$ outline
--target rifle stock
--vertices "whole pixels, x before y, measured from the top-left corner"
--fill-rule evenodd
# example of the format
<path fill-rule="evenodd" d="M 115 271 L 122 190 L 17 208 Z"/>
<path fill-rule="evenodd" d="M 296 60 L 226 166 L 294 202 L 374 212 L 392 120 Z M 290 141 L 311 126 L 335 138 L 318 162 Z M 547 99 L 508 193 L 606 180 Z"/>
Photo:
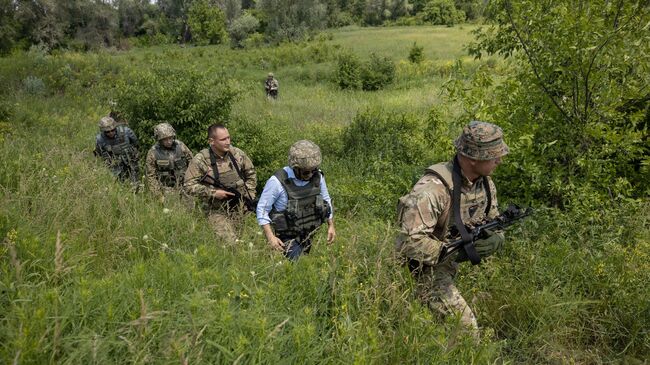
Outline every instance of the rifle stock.
<path fill-rule="evenodd" d="M 231 209 L 235 209 L 242 201 L 247 211 L 255 212 L 256 208 L 257 202 L 246 196 L 243 196 L 240 192 L 233 188 L 229 188 L 225 186 L 208 173 L 207 173 L 201 178 L 201 182 L 212 186 L 218 189 L 226 191 L 235 195 L 229 197 L 225 199 L 230 210 Z"/>

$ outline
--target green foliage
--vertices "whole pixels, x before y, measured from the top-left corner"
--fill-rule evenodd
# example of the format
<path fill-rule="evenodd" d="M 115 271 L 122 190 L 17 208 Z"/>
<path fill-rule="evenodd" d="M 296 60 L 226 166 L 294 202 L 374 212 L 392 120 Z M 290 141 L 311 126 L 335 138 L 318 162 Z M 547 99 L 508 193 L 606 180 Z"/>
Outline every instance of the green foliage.
<path fill-rule="evenodd" d="M 391 58 L 379 56 L 373 53 L 372 53 L 368 62 L 364 66 L 361 71 L 361 75 L 362 89 L 368 91 L 375 91 L 383 88 L 392 83 L 395 77 L 395 66 Z"/>
<path fill-rule="evenodd" d="M 395 66 L 391 59 L 387 57 L 382 57 L 372 53 L 369 60 L 362 64 L 358 57 L 353 53 L 349 51 L 344 51 L 339 54 L 337 61 L 337 67 L 335 71 L 335 81 L 341 89 L 360 89 L 371 91 L 378 90 L 392 83 L 395 77 Z"/>
<path fill-rule="evenodd" d="M 337 59 L 337 67 L 335 77 L 336 82 L 341 89 L 358 89 L 362 87 L 361 72 L 362 72 L 361 63 L 358 57 L 354 53 L 347 51 L 349 52 L 342 52 Z"/>
<path fill-rule="evenodd" d="M 292 41 L 298 41 L 306 39 L 310 33 L 318 31 L 325 28 L 327 20 L 326 13 L 326 6 L 319 0 L 259 0 L 256 5 L 257 9 L 263 12 L 266 23 L 265 34 L 267 38 L 274 42 L 278 42 L 287 40 Z"/>
<path fill-rule="evenodd" d="M 423 47 L 422 46 L 418 46 L 416 42 L 414 42 L 412 47 L 411 47 L 409 51 L 408 60 L 412 63 L 418 64 L 422 62 L 424 59 L 423 51 Z"/>
<path fill-rule="evenodd" d="M 647 126 L 648 74 L 650 67 L 650 44 L 645 41 L 650 31 L 645 25 L 650 21 L 649 8 L 639 3 L 622 2 L 617 8 L 605 1 L 592 2 L 589 7 L 574 8 L 571 2 L 554 2 L 551 6 L 533 2 L 516 2 L 502 1 L 492 3 L 491 11 L 496 24 L 477 33 L 477 41 L 468 48 L 478 58 L 484 53 L 497 53 L 514 58 L 516 70 L 492 92 L 485 96 L 482 109 L 507 128 L 509 134 L 517 137 L 512 157 L 515 162 L 505 169 L 504 173 L 512 185 L 512 192 L 560 206 L 575 204 L 581 200 L 603 200 L 647 196 L 650 177 L 647 167 L 649 150 Z M 556 34 L 565 34 L 560 40 Z"/>
<path fill-rule="evenodd" d="M 236 93 L 234 87 L 226 81 L 213 74 L 188 67 L 178 68 L 159 66 L 152 66 L 148 70 L 128 73 L 117 83 L 115 99 L 118 105 L 117 110 L 129 121 L 129 125 L 140 138 L 145 148 L 153 144 L 153 128 L 156 124 L 166 121 L 174 126 L 180 139 L 195 151 L 205 148 L 207 137 L 207 128 L 215 122 L 226 123 L 229 119 L 231 109 Z"/>
<path fill-rule="evenodd" d="M 455 5 L 453 0 L 431 0 L 425 4 L 423 11 L 424 14 L 423 19 L 428 22 L 435 25 L 444 25 L 451 26 L 465 21 L 465 14 L 462 10 L 458 10 Z"/>
<path fill-rule="evenodd" d="M 40 95 L 45 93 L 46 89 L 45 85 L 42 79 L 31 75 L 23 80 L 23 84 L 25 91 L 29 94 L 36 95 Z"/>
<path fill-rule="evenodd" d="M 194 0 L 189 8 L 187 16 L 187 23 L 190 29 L 192 36 L 192 42 L 200 45 L 219 44 L 223 42 L 227 36 L 225 20 L 225 16 L 222 10 L 218 7 L 211 4 L 209 0 Z"/>
<path fill-rule="evenodd" d="M 253 33 L 257 30 L 260 24 L 258 20 L 252 15 L 248 13 L 244 13 L 244 14 L 233 21 L 228 28 L 229 33 L 232 47 L 235 48 L 244 47 L 244 41 Z"/>

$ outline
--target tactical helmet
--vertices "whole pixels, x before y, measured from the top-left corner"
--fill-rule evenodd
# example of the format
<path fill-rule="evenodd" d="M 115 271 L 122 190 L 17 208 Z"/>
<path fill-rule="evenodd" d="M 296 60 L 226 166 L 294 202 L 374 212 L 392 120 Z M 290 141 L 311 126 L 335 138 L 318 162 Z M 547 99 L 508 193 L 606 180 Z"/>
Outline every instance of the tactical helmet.
<path fill-rule="evenodd" d="M 509 148 L 503 140 L 503 132 L 501 128 L 494 124 L 485 122 L 475 121 L 471 121 L 463 130 L 463 131 L 454 144 L 458 153 L 475 160 L 490 160 L 504 156 L 509 153 Z"/>
<path fill-rule="evenodd" d="M 269 78 L 273 78 L 274 76 L 275 75 L 271 72 L 269 72 L 268 75 Z"/>
<path fill-rule="evenodd" d="M 320 148 L 313 142 L 306 140 L 299 140 L 290 147 L 288 155 L 288 163 L 291 168 L 298 168 L 302 170 L 312 170 L 318 168 L 322 161 Z"/>
<path fill-rule="evenodd" d="M 116 123 L 114 119 L 108 116 L 106 117 L 101 118 L 98 124 L 99 129 L 103 132 L 105 132 L 113 130 L 116 128 Z"/>
<path fill-rule="evenodd" d="M 164 122 L 164 123 L 157 124 L 154 128 L 154 138 L 158 141 L 170 137 L 176 137 L 176 133 L 173 127 L 168 123 Z"/>

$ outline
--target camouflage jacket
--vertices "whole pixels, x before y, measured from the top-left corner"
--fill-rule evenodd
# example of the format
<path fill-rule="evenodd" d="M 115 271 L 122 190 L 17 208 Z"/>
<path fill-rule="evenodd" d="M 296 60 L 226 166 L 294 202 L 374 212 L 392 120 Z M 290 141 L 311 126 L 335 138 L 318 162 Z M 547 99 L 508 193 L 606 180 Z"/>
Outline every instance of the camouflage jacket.
<path fill-rule="evenodd" d="M 182 186 L 185 172 L 193 156 L 191 151 L 181 140 L 175 140 L 171 148 L 166 148 L 159 143 L 157 143 L 151 147 L 147 154 L 145 165 L 147 182 L 150 190 L 155 194 L 159 194 L 168 188 L 178 188 Z"/>
<path fill-rule="evenodd" d="M 275 79 L 268 79 L 266 80 L 265 81 L 265 88 L 267 91 L 274 90 L 278 90 L 279 86 L 279 82 Z"/>
<path fill-rule="evenodd" d="M 111 139 L 107 138 L 103 132 L 96 135 L 96 144 L 94 152 L 95 155 L 103 158 L 104 160 L 114 173 L 118 173 L 125 168 L 138 169 L 138 160 L 139 162 L 138 149 L 139 142 L 133 131 L 128 126 L 118 126 L 115 138 Z"/>
<path fill-rule="evenodd" d="M 202 181 L 206 174 L 214 176 L 211 165 L 209 147 L 198 152 L 190 162 L 185 174 L 184 185 L 186 192 L 200 199 L 202 203 L 203 208 L 209 210 L 218 210 L 225 209 L 225 202 L 217 199 L 213 198 L 213 192 L 218 189 Z M 228 153 L 232 155 L 238 166 L 244 178 L 243 181 L 238 175 L 228 155 L 221 158 L 217 157 L 216 165 L 219 173 L 219 181 L 227 187 L 235 189 L 245 196 L 249 194 L 252 199 L 255 199 L 257 181 L 255 169 L 249 157 L 241 150 L 235 147 L 231 147 Z"/>
<path fill-rule="evenodd" d="M 408 194 L 399 199 L 398 214 L 399 231 L 396 242 L 396 249 L 402 257 L 416 260 L 426 265 L 433 265 L 437 264 L 442 249 L 449 235 L 450 229 L 453 225 L 452 198 L 450 192 L 441 180 L 441 176 L 452 190 L 454 187 L 452 181 L 453 162 L 449 162 L 430 166 Z M 479 224 L 498 215 L 495 185 L 488 176 L 488 181 L 491 193 L 491 205 L 486 217 L 487 196 L 482 179 L 477 179 L 474 183 L 462 175 L 463 183 L 460 200 L 461 218 L 464 224 L 470 226 Z"/>

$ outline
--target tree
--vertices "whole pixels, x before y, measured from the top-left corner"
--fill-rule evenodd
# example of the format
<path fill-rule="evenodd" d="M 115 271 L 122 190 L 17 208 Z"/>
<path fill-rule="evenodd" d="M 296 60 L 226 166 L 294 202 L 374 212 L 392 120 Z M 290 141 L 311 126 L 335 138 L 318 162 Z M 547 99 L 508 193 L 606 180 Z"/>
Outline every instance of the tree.
<path fill-rule="evenodd" d="M 494 25 L 476 32 L 477 40 L 469 48 L 471 54 L 480 57 L 485 53 L 502 55 L 513 59 L 517 69 L 489 98 L 492 118 L 503 121 L 515 134 L 528 136 L 516 152 L 522 162 L 508 171 L 515 186 L 513 190 L 530 191 L 531 181 L 539 181 L 538 196 L 560 205 L 566 205 L 579 190 L 595 195 L 614 197 L 643 195 L 648 193 L 649 140 L 648 129 L 650 91 L 646 88 L 650 81 L 650 4 L 646 1 L 615 1 L 599 0 L 578 2 L 566 0 L 549 2 L 500 0 L 492 2 L 489 9 Z M 540 180 L 539 171 L 544 171 L 545 176 Z"/>
<path fill-rule="evenodd" d="M 217 6 L 213 5 L 207 0 L 195 0 L 190 7 L 188 13 L 188 18 L 187 23 L 192 34 L 192 41 L 200 45 L 215 44 L 221 43 L 227 38 L 224 12 Z"/>
<path fill-rule="evenodd" d="M 325 28 L 327 21 L 325 5 L 319 0 L 259 0 L 256 7 L 264 13 L 264 17 L 267 22 L 266 29 L 266 37 L 274 41 L 289 40 L 299 40 L 304 38 L 311 32 Z"/>
<path fill-rule="evenodd" d="M 232 47 L 236 48 L 238 47 L 242 47 L 245 39 L 251 34 L 256 31 L 260 24 L 258 20 L 253 16 L 246 11 L 242 16 L 236 19 L 230 24 L 229 29 L 229 33 Z"/>

